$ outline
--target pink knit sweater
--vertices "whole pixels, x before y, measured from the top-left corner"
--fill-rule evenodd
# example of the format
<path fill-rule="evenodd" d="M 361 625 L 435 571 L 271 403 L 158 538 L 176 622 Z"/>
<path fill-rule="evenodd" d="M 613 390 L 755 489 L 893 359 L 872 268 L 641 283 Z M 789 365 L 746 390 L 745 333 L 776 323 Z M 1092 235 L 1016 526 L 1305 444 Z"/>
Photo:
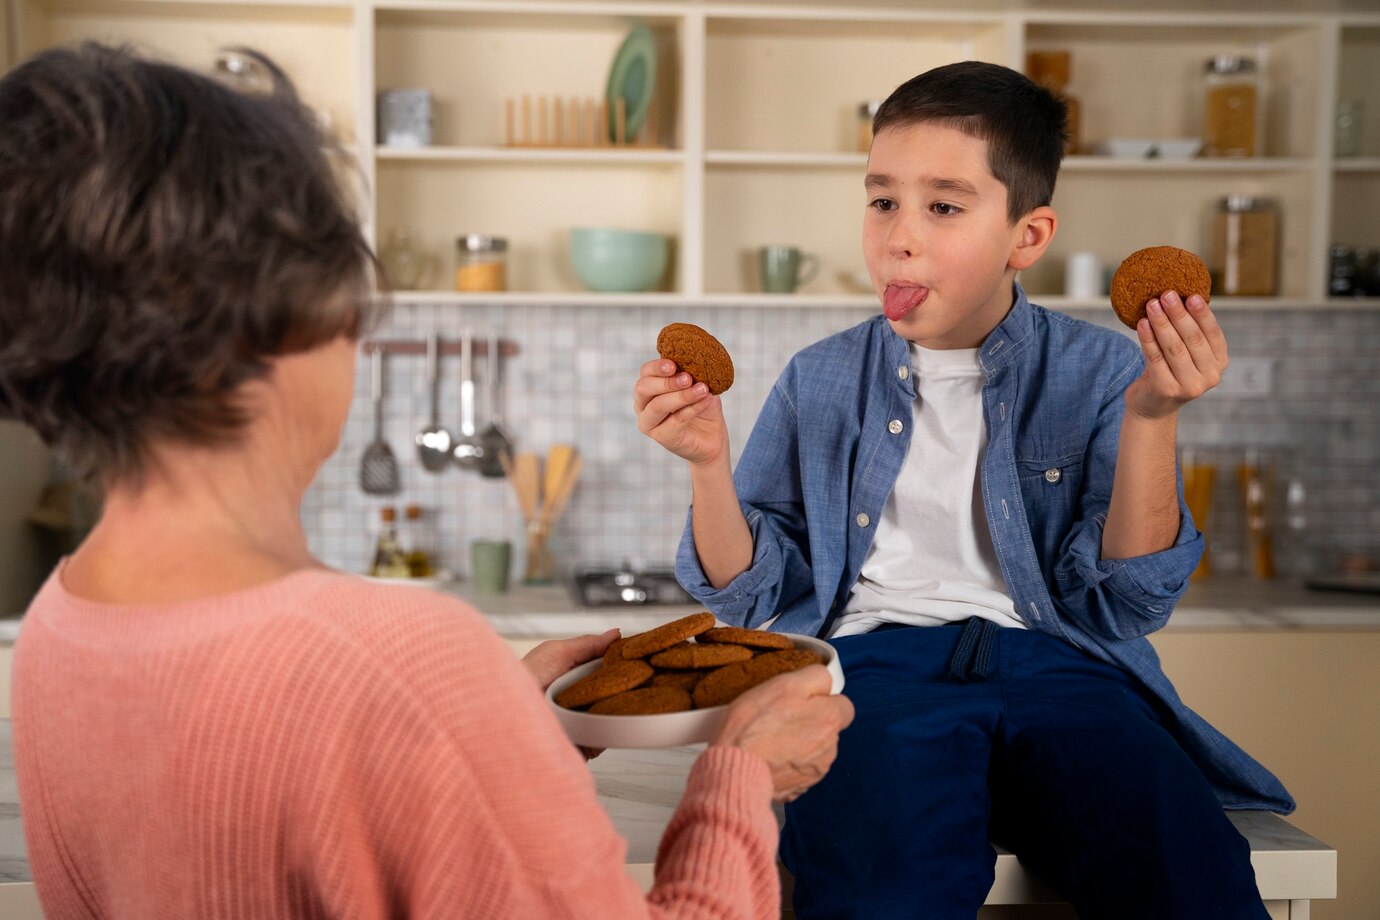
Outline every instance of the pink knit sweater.
<path fill-rule="evenodd" d="M 490 918 L 777 917 L 780 911 L 769 771 L 761 758 L 735 749 L 712 748 L 700 757 L 659 850 L 655 888 L 645 897 L 623 869 L 626 847 L 598 803 L 589 771 L 553 718 L 533 678 L 478 613 L 459 602 L 412 588 L 390 588 L 325 570 L 305 570 L 251 589 L 177 606 L 135 608 L 86 602 L 64 591 L 60 567 L 35 599 L 22 626 L 14 667 L 13 719 L 20 797 L 33 874 L 46 916 L 68 918 Z"/>

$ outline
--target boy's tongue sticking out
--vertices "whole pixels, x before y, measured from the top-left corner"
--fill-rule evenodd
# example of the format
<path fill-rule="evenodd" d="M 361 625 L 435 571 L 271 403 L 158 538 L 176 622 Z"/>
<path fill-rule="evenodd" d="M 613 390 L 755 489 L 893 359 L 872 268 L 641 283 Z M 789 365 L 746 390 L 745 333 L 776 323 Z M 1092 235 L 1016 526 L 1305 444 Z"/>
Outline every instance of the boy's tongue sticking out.
<path fill-rule="evenodd" d="M 884 312 L 889 320 L 898 321 L 919 306 L 926 298 L 929 292 L 928 288 L 913 285 L 899 284 L 889 284 L 884 293 Z"/>

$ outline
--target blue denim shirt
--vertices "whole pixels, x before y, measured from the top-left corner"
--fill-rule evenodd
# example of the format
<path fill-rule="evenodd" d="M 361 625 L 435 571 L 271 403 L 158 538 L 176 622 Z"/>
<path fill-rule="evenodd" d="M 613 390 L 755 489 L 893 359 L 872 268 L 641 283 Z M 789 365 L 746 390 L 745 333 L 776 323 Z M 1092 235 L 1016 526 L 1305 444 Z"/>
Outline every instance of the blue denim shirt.
<path fill-rule="evenodd" d="M 1013 308 L 978 350 L 986 380 L 981 395 L 988 440 L 980 476 L 986 515 L 997 557 L 1016 609 L 1030 627 L 1054 635 L 1137 676 L 1169 713 L 1168 727 L 1205 773 L 1225 807 L 1293 811 L 1294 801 L 1276 778 L 1181 702 L 1145 635 L 1165 625 L 1203 551 L 1203 540 L 1181 499 L 1181 528 L 1174 545 L 1160 552 L 1123 560 L 1101 559 L 1101 540 L 1110 500 L 1125 390 L 1144 365 L 1137 343 L 1115 332 L 1032 305 L 1017 284 Z M 908 343 L 880 315 L 800 351 L 774 385 L 734 471 L 736 488 L 755 543 L 752 566 L 719 591 L 710 586 L 699 563 L 689 523 L 678 550 L 677 576 L 686 589 L 727 623 L 821 636 L 846 604 L 909 448 L 914 388 Z"/>

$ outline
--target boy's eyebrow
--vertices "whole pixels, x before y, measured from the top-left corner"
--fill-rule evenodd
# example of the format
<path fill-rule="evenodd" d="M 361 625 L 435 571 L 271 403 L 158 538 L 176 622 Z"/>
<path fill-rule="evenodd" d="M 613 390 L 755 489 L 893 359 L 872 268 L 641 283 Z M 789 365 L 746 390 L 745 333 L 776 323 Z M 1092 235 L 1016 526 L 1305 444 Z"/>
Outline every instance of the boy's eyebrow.
<path fill-rule="evenodd" d="M 969 181 L 958 178 L 935 177 L 927 180 L 924 184 L 937 191 L 973 197 L 978 197 L 979 193 L 977 188 Z M 889 188 L 894 182 L 891 176 L 884 174 L 868 174 L 865 179 L 865 189 L 882 189 Z"/>

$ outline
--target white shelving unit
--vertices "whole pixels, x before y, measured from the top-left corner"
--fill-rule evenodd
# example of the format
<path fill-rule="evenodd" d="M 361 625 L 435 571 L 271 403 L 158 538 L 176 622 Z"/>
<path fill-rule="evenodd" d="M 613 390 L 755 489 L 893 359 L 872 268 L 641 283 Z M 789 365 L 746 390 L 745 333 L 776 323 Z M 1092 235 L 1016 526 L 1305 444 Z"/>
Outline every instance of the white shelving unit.
<path fill-rule="evenodd" d="M 1222 309 L 1376 308 L 1380 301 L 1327 299 L 1328 247 L 1333 241 L 1380 249 L 1380 51 L 1380 14 L 1318 11 L 1307 1 L 1234 5 L 1240 12 L 1134 11 L 1088 4 L 1046 9 L 1000 0 L 977 5 L 865 0 L 862 6 L 801 0 L 747 2 L 688 0 L 340 0 L 14 0 L 0 40 L 11 64 L 39 47 L 88 38 L 131 42 L 193 67 L 208 67 L 216 46 L 248 43 L 276 58 L 358 154 L 370 237 L 381 241 L 401 227 L 447 267 L 456 235 L 478 231 L 509 237 L 511 293 L 495 296 L 448 293 L 449 271 L 437 271 L 427 291 L 400 296 L 406 302 L 808 306 L 874 305 L 874 298 L 858 286 L 864 155 L 856 149 L 857 107 L 928 67 L 974 57 L 1022 68 L 1027 50 L 1068 49 L 1073 62 L 1070 92 L 1082 102 L 1084 143 L 1115 137 L 1182 137 L 1200 134 L 1202 61 L 1216 53 L 1246 53 L 1260 61 L 1265 81 L 1264 155 L 1246 160 L 1119 160 L 1082 154 L 1066 158 L 1055 200 L 1062 226 L 1049 255 L 1022 280 L 1043 303 L 1072 310 L 1102 306 L 1061 297 L 1063 257 L 1075 250 L 1096 250 L 1110 266 L 1132 249 L 1164 242 L 1206 253 L 1208 217 L 1217 199 L 1232 192 L 1278 198 L 1283 217 L 1280 297 L 1214 300 Z M 504 146 L 505 103 L 523 97 L 601 97 L 612 57 L 633 22 L 647 23 L 658 41 L 660 148 L 566 149 Z M 659 231 L 674 238 L 666 291 L 618 296 L 584 293 L 567 262 L 567 230 L 581 224 Z M 435 147 L 391 149 L 375 143 L 374 101 L 379 88 L 425 86 L 435 95 Z M 791 243 L 820 256 L 824 270 L 800 295 L 758 295 L 752 253 L 766 243 Z M 1333 160 L 1332 115 L 1337 100 L 1370 95 L 1370 123 L 1360 157 Z"/>

